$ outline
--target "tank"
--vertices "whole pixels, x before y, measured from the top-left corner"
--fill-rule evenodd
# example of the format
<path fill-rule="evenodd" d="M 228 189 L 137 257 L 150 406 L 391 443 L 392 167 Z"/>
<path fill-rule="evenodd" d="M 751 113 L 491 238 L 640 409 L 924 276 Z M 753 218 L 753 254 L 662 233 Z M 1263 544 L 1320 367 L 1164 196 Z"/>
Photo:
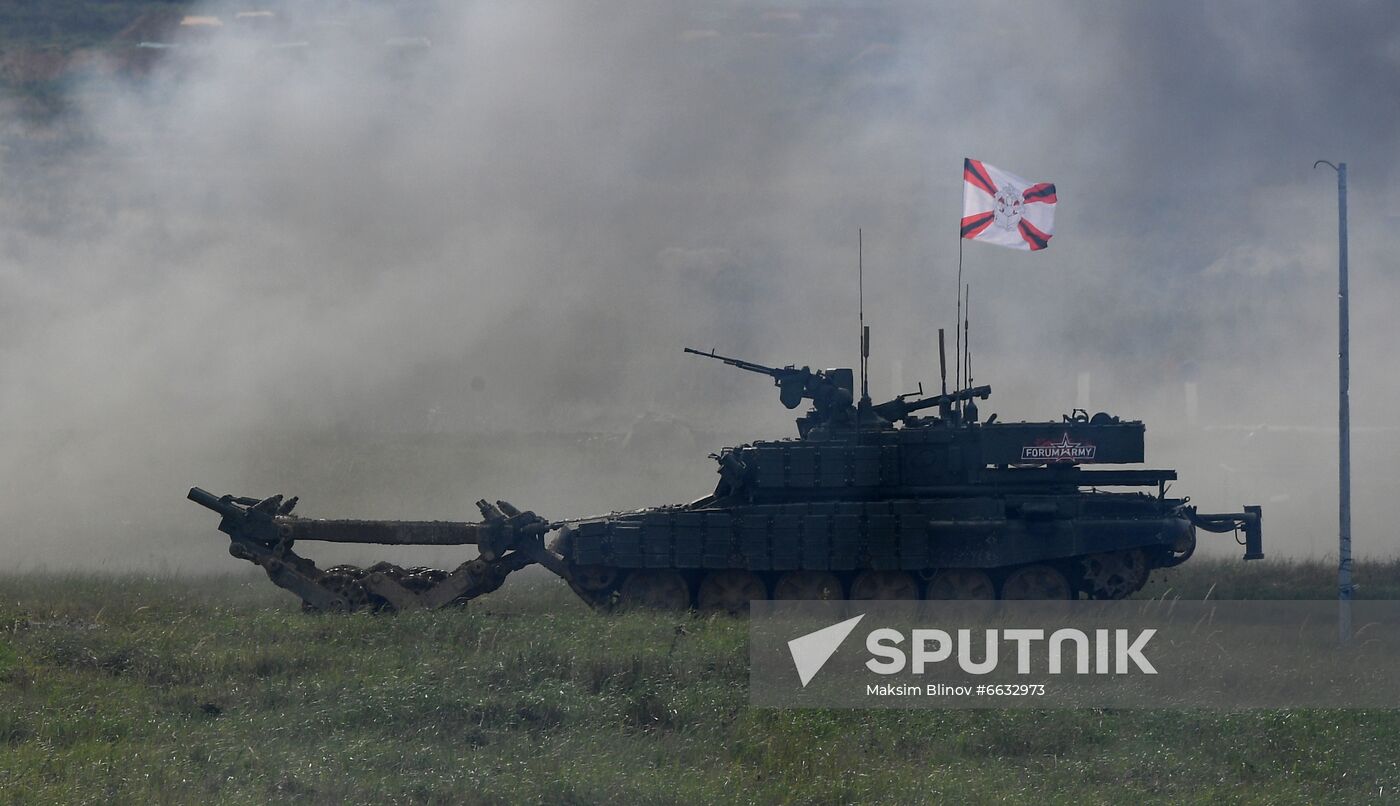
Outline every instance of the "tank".
<path fill-rule="evenodd" d="M 1004 422 L 980 416 L 978 402 L 990 399 L 989 385 L 905 395 L 876 405 L 863 390 L 858 399 L 851 368 L 771 367 L 688 347 L 685 351 L 771 378 L 785 408 L 806 410 L 796 420 L 796 436 L 726 447 L 714 454 L 719 480 L 713 492 L 689 503 L 555 522 L 503 502 L 479 501 L 480 522 L 320 520 L 293 515 L 296 499 L 217 496 L 195 487 L 188 498 L 219 513 L 233 555 L 262 566 L 273 582 L 300 596 L 307 610 L 391 610 L 456 606 L 498 588 L 510 573 L 536 563 L 561 577 L 587 603 L 601 609 L 637 607 L 743 613 L 754 599 L 1120 599 L 1142 588 L 1154 570 L 1179 565 L 1193 556 L 1199 532 L 1235 534 L 1247 560 L 1263 558 L 1260 506 L 1244 506 L 1240 512 L 1207 514 L 1166 492 L 1175 470 L 1144 469 L 1144 423 L 1078 409 L 1046 422 Z M 478 556 L 453 569 L 338 566 L 323 570 L 294 551 L 295 544 L 315 541 L 401 545 L 477 545 Z"/>

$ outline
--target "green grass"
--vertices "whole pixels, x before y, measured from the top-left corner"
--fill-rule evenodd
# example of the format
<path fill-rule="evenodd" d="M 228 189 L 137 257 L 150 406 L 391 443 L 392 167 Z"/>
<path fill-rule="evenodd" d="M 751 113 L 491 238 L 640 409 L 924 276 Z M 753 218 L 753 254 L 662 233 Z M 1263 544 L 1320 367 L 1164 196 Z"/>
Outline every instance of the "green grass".
<path fill-rule="evenodd" d="M 653 614 L 597 616 L 547 577 L 517 578 L 467 610 L 380 616 L 307 616 L 292 598 L 254 575 L 201 578 L 0 576 L 0 800 L 16 803 L 641 803 L 1049 802 L 1362 803 L 1391 798 L 1400 786 L 1400 715 L 1394 712 L 888 711 L 779 711 L 748 708 L 746 627 L 743 621 Z M 1320 565 L 1199 562 L 1176 574 L 1176 589 L 1225 596 L 1276 589 L 1273 580 L 1328 597 L 1329 568 Z M 1396 564 L 1358 567 L 1359 578 L 1399 580 Z"/>
<path fill-rule="evenodd" d="M 1337 568 L 1334 561 L 1321 562 L 1313 561 L 1273 560 L 1243 562 L 1236 559 L 1201 558 L 1197 557 L 1175 569 L 1161 569 L 1154 571 L 1149 584 L 1137 595 L 1141 598 L 1166 596 L 1193 599 L 1213 598 L 1220 599 L 1335 599 L 1337 595 Z M 1354 564 L 1355 597 L 1368 599 L 1400 599 L 1400 558 L 1382 561 L 1361 561 Z"/>

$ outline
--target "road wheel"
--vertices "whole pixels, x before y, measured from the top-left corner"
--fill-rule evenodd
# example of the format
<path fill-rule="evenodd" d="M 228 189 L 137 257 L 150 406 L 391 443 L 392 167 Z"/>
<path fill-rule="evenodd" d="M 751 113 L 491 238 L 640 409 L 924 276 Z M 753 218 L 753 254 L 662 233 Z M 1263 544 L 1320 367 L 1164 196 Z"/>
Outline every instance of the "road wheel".
<path fill-rule="evenodd" d="M 768 599 L 767 591 L 762 581 L 751 572 L 731 569 L 709 573 L 703 580 L 698 591 L 698 604 L 701 611 L 713 613 L 718 612 L 736 615 L 748 612 L 750 601 Z"/>
<path fill-rule="evenodd" d="M 582 589 L 592 592 L 601 592 L 609 589 L 616 583 L 618 573 L 615 568 L 599 565 L 588 565 L 574 568 L 571 572 L 573 580 Z"/>
<path fill-rule="evenodd" d="M 919 600 L 919 589 L 912 576 L 907 573 L 898 571 L 872 571 L 861 572 L 852 584 L 851 598 L 858 600 Z"/>
<path fill-rule="evenodd" d="M 1016 569 L 1005 580 L 1002 585 L 1001 598 L 1012 600 L 1065 600 L 1071 597 L 1071 588 L 1064 574 L 1052 567 L 1045 565 L 1030 565 Z"/>
<path fill-rule="evenodd" d="M 621 586 L 619 604 L 624 609 L 642 608 L 660 610 L 684 610 L 690 607 L 691 600 L 689 588 L 683 577 L 675 571 L 665 570 L 640 570 L 631 573 Z"/>
<path fill-rule="evenodd" d="M 1127 551 L 1105 553 L 1086 556 L 1081 561 L 1085 583 L 1091 597 L 1095 599 L 1123 599 L 1140 589 L 1146 582 L 1150 571 L 1145 553 L 1140 548 Z"/>
<path fill-rule="evenodd" d="M 841 600 L 844 595 L 841 583 L 834 573 L 823 571 L 794 571 L 785 573 L 778 579 L 774 592 L 774 598 L 781 600 Z"/>
<path fill-rule="evenodd" d="M 990 577 L 986 572 L 976 569 L 945 569 L 937 572 L 929 584 L 926 598 L 933 600 L 991 600 L 996 598 L 996 589 Z"/>

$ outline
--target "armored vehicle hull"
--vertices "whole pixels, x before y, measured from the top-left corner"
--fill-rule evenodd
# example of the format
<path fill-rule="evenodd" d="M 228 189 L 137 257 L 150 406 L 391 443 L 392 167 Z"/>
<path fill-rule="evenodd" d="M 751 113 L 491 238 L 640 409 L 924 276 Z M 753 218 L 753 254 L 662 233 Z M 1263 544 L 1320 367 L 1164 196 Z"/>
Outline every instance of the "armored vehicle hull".
<path fill-rule="evenodd" d="M 737 610 L 750 598 L 1045 598 L 1064 598 L 1081 591 L 1096 598 L 1122 598 L 1146 583 L 1150 569 L 1178 564 L 1194 544 L 1190 521 L 1162 507 L 1182 504 L 1144 496 L 1094 493 L 1085 495 L 984 497 L 945 501 L 906 499 L 872 502 L 794 503 L 645 511 L 575 524 L 566 531 L 560 546 L 575 579 L 586 580 L 591 593 L 679 606 Z"/>

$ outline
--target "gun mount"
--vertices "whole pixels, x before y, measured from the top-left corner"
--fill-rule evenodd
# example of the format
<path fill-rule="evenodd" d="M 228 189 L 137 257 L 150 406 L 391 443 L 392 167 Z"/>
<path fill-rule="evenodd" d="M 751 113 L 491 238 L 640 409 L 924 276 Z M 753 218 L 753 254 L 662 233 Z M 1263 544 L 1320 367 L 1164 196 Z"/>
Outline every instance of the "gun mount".
<path fill-rule="evenodd" d="M 746 371 L 769 375 L 779 389 L 779 400 L 787 409 L 796 409 L 804 399 L 812 401 L 813 407 L 810 416 L 821 422 L 849 421 L 853 425 L 855 414 L 853 390 L 854 384 L 852 369 L 846 368 L 813 370 L 806 366 L 798 368 L 794 364 L 778 368 L 720 355 L 714 351 L 704 352 L 686 347 L 683 352 L 714 359 Z"/>
<path fill-rule="evenodd" d="M 980 386 L 924 397 L 921 392 L 901 395 L 883 403 L 872 405 L 865 401 L 857 404 L 854 397 L 854 374 L 851 368 L 834 368 L 818 370 L 790 365 L 779 368 L 686 347 L 683 352 L 717 360 L 740 369 L 770 376 L 780 391 L 779 400 L 787 409 L 796 409 L 804 399 L 813 401 L 812 409 L 797 421 L 801 438 L 824 436 L 847 431 L 877 429 L 896 423 L 908 422 L 915 412 L 938 407 L 940 422 L 951 425 L 969 418 L 969 414 L 953 409 L 956 404 L 989 398 L 991 386 Z M 976 420 L 976 410 L 972 407 L 969 419 Z"/>

